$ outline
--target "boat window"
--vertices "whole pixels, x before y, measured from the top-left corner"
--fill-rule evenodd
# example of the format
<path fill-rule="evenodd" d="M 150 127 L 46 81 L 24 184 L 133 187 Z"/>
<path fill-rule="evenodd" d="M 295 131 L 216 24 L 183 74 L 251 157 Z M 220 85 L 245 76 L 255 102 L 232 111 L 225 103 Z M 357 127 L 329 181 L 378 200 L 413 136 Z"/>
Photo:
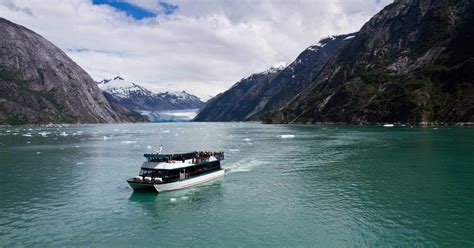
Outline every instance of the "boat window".
<path fill-rule="evenodd" d="M 156 170 L 154 173 L 154 177 L 163 177 L 164 175 L 164 170 Z"/>
<path fill-rule="evenodd" d="M 139 176 L 150 177 L 163 177 L 167 174 L 165 170 L 151 170 L 141 169 L 139 175 Z"/>

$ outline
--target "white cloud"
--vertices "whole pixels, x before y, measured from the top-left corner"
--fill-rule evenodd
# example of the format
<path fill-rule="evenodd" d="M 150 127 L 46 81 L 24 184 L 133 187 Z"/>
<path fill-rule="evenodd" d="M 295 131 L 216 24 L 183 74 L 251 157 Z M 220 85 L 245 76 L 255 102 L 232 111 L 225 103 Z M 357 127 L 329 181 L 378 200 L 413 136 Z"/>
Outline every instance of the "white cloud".
<path fill-rule="evenodd" d="M 143 83 L 148 87 L 160 90 L 187 90 L 201 96 L 214 95 L 226 89 L 243 77 L 255 72 L 262 71 L 273 65 L 293 60 L 303 49 L 321 38 L 329 35 L 347 33 L 356 31 L 377 12 L 393 0 L 312 0 L 302 1 L 264 0 L 260 1 L 246 0 L 236 1 L 228 0 L 218 1 L 202 0 L 198 1 L 178 0 L 168 2 L 180 6 L 173 15 L 168 16 L 161 14 L 154 18 L 138 21 L 106 5 L 92 5 L 91 1 L 77 0 L 47 0 L 41 1 L 19 0 L 0 0 L 0 16 L 27 27 L 42 35 L 64 50 L 96 80 L 121 75 L 130 80 Z M 145 0 L 127 0 L 135 5 L 161 12 L 159 1 Z"/>

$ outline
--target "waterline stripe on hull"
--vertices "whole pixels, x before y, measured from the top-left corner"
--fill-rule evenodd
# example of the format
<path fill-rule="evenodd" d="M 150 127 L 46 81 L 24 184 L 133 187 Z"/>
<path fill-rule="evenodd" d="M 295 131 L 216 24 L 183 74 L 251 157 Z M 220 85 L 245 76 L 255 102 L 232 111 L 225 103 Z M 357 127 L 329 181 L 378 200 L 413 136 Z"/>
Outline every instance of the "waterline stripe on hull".
<path fill-rule="evenodd" d="M 222 169 L 221 170 L 193 178 L 181 181 L 171 183 L 163 184 L 156 184 L 154 185 L 155 189 L 159 192 L 171 191 L 193 186 L 202 183 L 210 181 L 224 176 L 225 175 L 225 171 L 226 170 Z"/>

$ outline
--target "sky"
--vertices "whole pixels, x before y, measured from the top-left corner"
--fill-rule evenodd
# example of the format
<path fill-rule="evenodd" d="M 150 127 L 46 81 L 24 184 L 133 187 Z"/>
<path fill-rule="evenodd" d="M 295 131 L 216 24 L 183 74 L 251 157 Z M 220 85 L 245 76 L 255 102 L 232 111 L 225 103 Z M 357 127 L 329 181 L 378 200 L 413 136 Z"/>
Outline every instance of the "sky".
<path fill-rule="evenodd" d="M 291 62 L 306 48 L 324 37 L 358 31 L 370 18 L 394 0 L 200 0 L 0 0 L 0 16 L 37 32 L 63 50 L 97 81 L 114 77 L 119 75 L 126 79 L 140 84 L 154 91 L 185 90 L 204 98 L 223 92 L 244 77 L 263 71 L 273 66 Z"/>

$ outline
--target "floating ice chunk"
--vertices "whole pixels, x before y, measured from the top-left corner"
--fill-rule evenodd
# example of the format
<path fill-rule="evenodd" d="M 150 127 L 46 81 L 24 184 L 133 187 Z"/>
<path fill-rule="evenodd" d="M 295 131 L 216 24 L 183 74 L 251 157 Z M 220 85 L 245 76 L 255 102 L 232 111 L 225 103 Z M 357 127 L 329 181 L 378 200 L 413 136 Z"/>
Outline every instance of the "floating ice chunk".
<path fill-rule="evenodd" d="M 230 152 L 237 152 L 241 150 L 238 149 L 229 149 Z"/>
<path fill-rule="evenodd" d="M 280 138 L 285 139 L 295 138 L 296 136 L 295 135 L 291 135 L 287 134 L 288 135 L 280 135 Z"/>
<path fill-rule="evenodd" d="M 169 133 L 171 131 L 169 130 L 163 130 L 162 133 Z"/>
<path fill-rule="evenodd" d="M 58 135 L 65 137 L 70 135 L 68 134 L 67 133 L 63 131 L 64 132 L 62 132 Z"/>
<path fill-rule="evenodd" d="M 47 136 L 49 133 L 42 131 L 44 132 L 40 132 L 37 134 L 39 134 L 43 137 L 47 137 Z"/>
<path fill-rule="evenodd" d="M 120 131 L 120 129 L 113 129 L 113 131 Z"/>
<path fill-rule="evenodd" d="M 32 134 L 28 133 L 24 134 L 21 136 L 28 137 L 32 137 Z"/>
<path fill-rule="evenodd" d="M 75 148 L 79 148 L 81 147 L 77 145 L 76 147 L 75 145 Z"/>
<path fill-rule="evenodd" d="M 248 142 L 252 140 L 249 138 L 246 138 L 243 140 Z"/>
<path fill-rule="evenodd" d="M 25 143 L 29 144 L 32 143 L 30 142 L 32 141 L 29 141 Z"/>
<path fill-rule="evenodd" d="M 122 144 L 133 144 L 137 143 L 137 141 L 122 141 Z"/>
<path fill-rule="evenodd" d="M 182 200 L 187 200 L 190 198 L 187 196 L 183 196 L 179 198 Z"/>
<path fill-rule="evenodd" d="M 109 137 L 105 136 L 103 136 L 103 140 L 106 140 L 111 139 Z"/>
<path fill-rule="evenodd" d="M 152 146 L 148 146 L 145 148 L 150 149 L 152 148 Z"/>
<path fill-rule="evenodd" d="M 170 202 L 174 202 L 173 203 L 177 201 L 177 199 L 175 198 L 170 198 Z"/>
<path fill-rule="evenodd" d="M 75 164 L 80 165 L 84 164 L 84 162 L 78 162 Z"/>
<path fill-rule="evenodd" d="M 394 124 L 384 124 L 383 127 L 394 127 Z"/>
<path fill-rule="evenodd" d="M 36 154 L 40 154 L 42 153 L 38 151 L 37 153 L 36 151 Z"/>

